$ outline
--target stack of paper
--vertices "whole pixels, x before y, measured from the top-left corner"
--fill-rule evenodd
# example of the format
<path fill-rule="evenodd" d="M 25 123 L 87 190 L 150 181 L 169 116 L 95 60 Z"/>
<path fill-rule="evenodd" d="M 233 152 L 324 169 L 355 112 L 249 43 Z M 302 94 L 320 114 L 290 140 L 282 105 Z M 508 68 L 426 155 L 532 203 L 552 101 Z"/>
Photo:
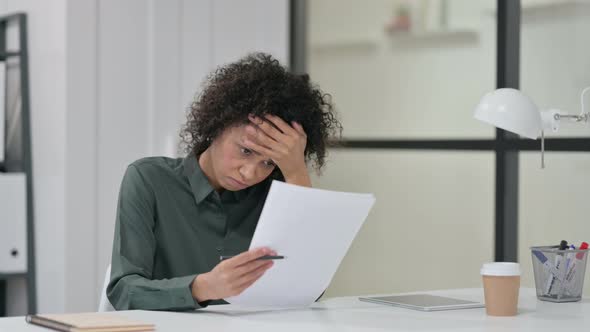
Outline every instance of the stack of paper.
<path fill-rule="evenodd" d="M 274 261 L 274 265 L 260 279 L 238 296 L 227 298 L 229 303 L 252 306 L 293 307 L 308 306 L 314 302 L 328 286 L 333 276 L 374 203 L 375 199 L 373 195 L 330 191 L 303 187 L 274 181 L 268 195 L 252 240 L 250 248 L 269 247 L 286 258 Z"/>

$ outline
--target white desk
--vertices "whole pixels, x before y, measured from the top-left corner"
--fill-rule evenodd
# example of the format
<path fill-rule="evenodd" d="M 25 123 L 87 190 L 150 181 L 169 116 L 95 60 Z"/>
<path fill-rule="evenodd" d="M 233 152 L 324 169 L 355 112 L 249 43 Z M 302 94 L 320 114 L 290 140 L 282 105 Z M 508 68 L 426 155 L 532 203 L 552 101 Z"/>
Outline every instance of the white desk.
<path fill-rule="evenodd" d="M 271 331 L 275 332 L 304 331 L 437 331 L 565 331 L 578 332 L 590 330 L 590 299 L 584 299 L 580 302 L 560 304 L 538 301 L 532 289 L 522 289 L 519 301 L 519 315 L 512 317 L 493 317 L 485 315 L 485 308 L 435 312 L 423 312 L 362 302 L 355 297 L 332 298 L 320 302 L 307 309 L 254 311 L 229 305 L 221 306 L 211 306 L 204 310 L 183 313 L 140 311 L 122 311 L 116 313 L 147 322 L 156 324 L 157 331 L 175 332 L 186 331 L 204 331 L 221 332 L 254 331 L 258 332 Z M 0 318 L 0 332 L 34 331 L 45 332 L 50 330 L 26 324 L 23 317 Z M 483 289 L 452 290 L 424 292 L 435 295 L 451 296 L 468 300 L 483 301 Z"/>

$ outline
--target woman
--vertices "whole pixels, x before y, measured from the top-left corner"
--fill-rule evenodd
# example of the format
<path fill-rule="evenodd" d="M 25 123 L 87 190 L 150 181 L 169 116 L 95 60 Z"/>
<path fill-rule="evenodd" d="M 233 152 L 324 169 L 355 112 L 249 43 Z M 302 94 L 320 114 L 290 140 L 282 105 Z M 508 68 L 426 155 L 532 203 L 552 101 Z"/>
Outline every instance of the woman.
<path fill-rule="evenodd" d="M 127 168 L 120 190 L 113 248 L 111 279 L 106 292 L 115 309 L 188 310 L 225 302 L 221 299 L 239 294 L 259 279 L 273 265 L 271 260 L 255 260 L 262 256 L 275 253 L 269 248 L 260 248 L 247 251 L 272 180 L 276 179 L 300 186 L 312 186 L 306 165 L 311 162 L 318 172 L 323 167 L 328 140 L 340 134 L 342 129 L 335 117 L 328 97 L 310 83 L 308 75 L 292 75 L 269 55 L 257 53 L 218 69 L 209 77 L 202 93 L 190 108 L 186 125 L 181 134 L 186 147 L 187 157 L 176 159 L 158 157 L 144 158 L 133 163 Z M 237 255 L 220 263 L 219 255 Z"/>

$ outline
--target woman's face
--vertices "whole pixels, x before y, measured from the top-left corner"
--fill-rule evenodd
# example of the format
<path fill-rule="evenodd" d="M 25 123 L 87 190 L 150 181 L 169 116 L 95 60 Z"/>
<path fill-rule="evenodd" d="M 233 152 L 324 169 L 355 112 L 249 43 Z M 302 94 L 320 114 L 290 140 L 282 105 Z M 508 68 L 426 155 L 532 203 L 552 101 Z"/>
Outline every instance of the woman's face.
<path fill-rule="evenodd" d="M 208 153 L 209 170 L 213 186 L 217 189 L 224 189 L 232 191 L 236 191 L 241 190 L 256 184 L 264 180 L 272 173 L 276 166 L 268 157 L 264 156 L 257 152 L 245 147 L 243 143 L 246 138 L 246 127 L 249 125 L 239 125 L 227 129 L 218 137 L 213 141 L 211 145 L 204 153 Z"/>

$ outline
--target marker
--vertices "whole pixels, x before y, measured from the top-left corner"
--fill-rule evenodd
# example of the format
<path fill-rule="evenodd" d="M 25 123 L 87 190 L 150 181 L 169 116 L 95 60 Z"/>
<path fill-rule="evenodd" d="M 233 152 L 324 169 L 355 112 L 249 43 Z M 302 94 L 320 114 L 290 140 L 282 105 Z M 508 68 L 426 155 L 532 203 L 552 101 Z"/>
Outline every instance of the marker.
<path fill-rule="evenodd" d="M 551 293 L 554 289 L 556 278 L 557 280 L 557 274 L 556 276 L 555 274 L 550 276 L 547 280 L 547 282 L 545 288 L 545 294 L 550 295 L 551 295 Z M 562 253 L 556 253 L 555 256 L 554 261 L 555 259 L 554 265 L 556 270 L 559 271 L 563 261 L 563 257 Z M 564 251 L 562 250 L 567 250 L 568 246 L 568 242 L 565 240 L 561 240 L 559 246 L 558 245 L 559 250 Z M 562 274 L 558 272 L 558 274 L 560 274 L 561 275 Z M 563 268 L 560 269 L 563 270 Z"/>
<path fill-rule="evenodd" d="M 566 265 L 565 270 L 566 268 L 566 275 L 569 268 L 570 264 L 574 255 L 570 253 L 566 254 Z M 573 244 L 567 249 L 571 250 L 575 250 L 576 248 Z"/>
<path fill-rule="evenodd" d="M 572 260 L 566 272 L 564 285 L 568 291 L 575 287 L 576 277 L 576 269 L 578 262 L 584 258 L 585 252 L 577 252 L 575 258 L 577 259 Z M 579 246 L 579 250 L 586 250 L 590 246 L 585 242 L 581 242 L 583 243 Z"/>
<path fill-rule="evenodd" d="M 278 255 L 277 256 L 267 255 L 266 255 L 258 258 L 255 260 L 276 260 L 283 259 L 286 257 Z M 231 258 L 235 257 L 235 255 L 231 255 L 229 256 L 220 256 L 220 261 L 226 260 Z"/>
<path fill-rule="evenodd" d="M 582 242 L 579 248 L 579 250 L 585 250 L 589 248 L 589 244 L 585 242 Z M 576 258 L 579 260 L 582 260 L 583 258 L 585 253 L 581 252 L 580 252 L 576 254 Z"/>
<path fill-rule="evenodd" d="M 574 258 L 575 254 L 571 253 L 566 253 L 565 256 L 565 269 L 564 282 L 562 282 L 562 288 L 566 290 L 566 292 L 570 294 L 569 295 L 573 296 L 571 287 L 568 285 L 567 280 L 567 274 L 570 269 L 572 262 Z M 567 251 L 573 250 L 577 250 L 576 249 L 575 245 L 571 244 L 567 249 L 569 249 Z"/>
<path fill-rule="evenodd" d="M 546 270 L 559 280 L 562 281 L 562 279 L 559 275 L 559 271 L 557 271 L 553 265 L 551 265 L 547 258 L 542 252 L 535 250 L 531 251 L 535 257 L 539 260 Z"/>

